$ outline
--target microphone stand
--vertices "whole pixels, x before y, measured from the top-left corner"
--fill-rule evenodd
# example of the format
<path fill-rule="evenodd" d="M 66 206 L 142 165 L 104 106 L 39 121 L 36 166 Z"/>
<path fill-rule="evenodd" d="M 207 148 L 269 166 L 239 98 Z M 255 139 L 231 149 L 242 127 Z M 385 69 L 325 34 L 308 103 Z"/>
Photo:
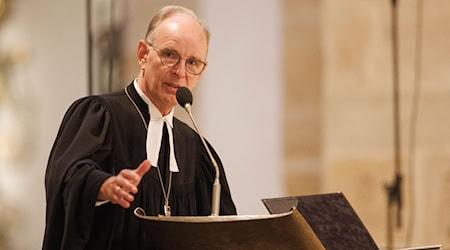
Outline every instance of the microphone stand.
<path fill-rule="evenodd" d="M 211 216 L 219 216 L 220 206 L 220 193 L 221 189 L 220 180 L 219 181 L 220 174 L 218 165 L 216 161 L 212 155 L 210 150 L 203 137 L 200 133 L 199 127 L 198 126 L 193 117 L 191 110 L 191 106 L 188 102 L 184 106 L 184 108 L 188 114 L 196 130 L 199 135 L 202 142 L 206 150 L 215 170 L 215 179 L 213 184 L 212 197 L 212 207 Z"/>
<path fill-rule="evenodd" d="M 401 228 L 401 210 L 402 206 L 401 191 L 401 184 L 402 180 L 401 171 L 401 162 L 400 131 L 399 108 L 399 90 L 398 63 L 397 22 L 397 0 L 392 0 L 392 45 L 393 67 L 393 102 L 394 108 L 393 112 L 394 124 L 394 141 L 395 163 L 395 173 L 393 183 L 389 184 L 385 184 L 385 189 L 388 197 L 387 202 L 387 249 L 393 249 L 393 210 L 396 204 L 396 210 L 397 228 Z"/>

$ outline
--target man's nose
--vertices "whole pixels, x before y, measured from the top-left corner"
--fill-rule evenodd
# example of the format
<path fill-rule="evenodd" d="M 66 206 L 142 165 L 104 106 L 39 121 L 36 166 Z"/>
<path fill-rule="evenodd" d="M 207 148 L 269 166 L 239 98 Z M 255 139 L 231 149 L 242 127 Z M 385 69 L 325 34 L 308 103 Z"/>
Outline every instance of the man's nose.
<path fill-rule="evenodd" d="M 181 78 L 183 78 L 185 77 L 187 72 L 186 71 L 186 61 L 184 60 L 180 60 L 178 64 L 173 67 L 174 73 Z"/>

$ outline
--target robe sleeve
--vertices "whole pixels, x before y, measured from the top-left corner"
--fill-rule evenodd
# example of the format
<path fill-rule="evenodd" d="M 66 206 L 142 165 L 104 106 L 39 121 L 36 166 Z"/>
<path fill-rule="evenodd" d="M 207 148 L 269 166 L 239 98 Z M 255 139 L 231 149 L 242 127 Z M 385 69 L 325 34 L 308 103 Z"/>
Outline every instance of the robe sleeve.
<path fill-rule="evenodd" d="M 111 119 L 109 110 L 97 96 L 80 99 L 73 103 L 64 116 L 50 155 L 45 176 L 45 182 L 47 209 L 46 214 L 46 226 L 43 245 L 43 249 L 82 249 L 88 240 L 91 233 L 92 224 L 95 210 L 95 204 L 100 186 L 108 177 L 115 174 L 109 160 L 112 142 L 111 133 Z"/>

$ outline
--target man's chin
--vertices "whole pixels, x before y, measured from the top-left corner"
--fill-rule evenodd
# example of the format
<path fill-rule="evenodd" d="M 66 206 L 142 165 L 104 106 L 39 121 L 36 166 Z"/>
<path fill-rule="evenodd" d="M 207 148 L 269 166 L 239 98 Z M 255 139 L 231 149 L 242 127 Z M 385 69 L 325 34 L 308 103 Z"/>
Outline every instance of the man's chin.
<path fill-rule="evenodd" d="M 173 107 L 177 105 L 178 105 L 178 103 L 176 99 L 176 96 L 174 95 L 170 95 L 168 99 L 166 99 L 168 104 L 172 107 Z"/>

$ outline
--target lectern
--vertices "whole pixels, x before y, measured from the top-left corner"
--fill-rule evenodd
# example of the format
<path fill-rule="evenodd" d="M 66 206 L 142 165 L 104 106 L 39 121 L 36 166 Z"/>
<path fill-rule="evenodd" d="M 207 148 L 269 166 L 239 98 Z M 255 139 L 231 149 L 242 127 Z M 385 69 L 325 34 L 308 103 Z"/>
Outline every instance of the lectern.
<path fill-rule="evenodd" d="M 295 207 L 287 213 L 269 215 L 227 216 L 146 216 L 145 211 L 140 208 L 136 208 L 133 213 L 139 218 L 147 237 L 151 241 L 155 248 L 163 250 L 168 249 L 172 250 L 174 249 L 183 250 L 187 249 L 230 250 L 249 250 L 256 249 L 291 250 L 303 249 L 314 250 L 325 249 L 320 241 L 303 217 Z"/>

